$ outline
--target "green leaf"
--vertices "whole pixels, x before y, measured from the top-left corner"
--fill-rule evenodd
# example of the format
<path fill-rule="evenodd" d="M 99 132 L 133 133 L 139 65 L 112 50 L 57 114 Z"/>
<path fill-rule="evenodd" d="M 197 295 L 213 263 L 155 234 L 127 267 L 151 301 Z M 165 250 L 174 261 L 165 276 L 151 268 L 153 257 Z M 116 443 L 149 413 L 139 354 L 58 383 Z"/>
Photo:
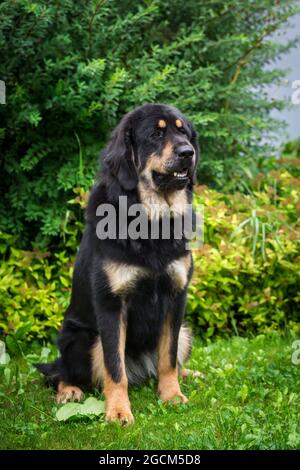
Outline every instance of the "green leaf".
<path fill-rule="evenodd" d="M 93 397 L 88 397 L 82 404 L 76 403 L 68 403 L 59 408 L 56 414 L 56 418 L 60 421 L 65 421 L 72 417 L 90 416 L 90 417 L 94 416 L 98 416 L 104 413 L 105 408 L 104 401 L 100 401 Z"/>
<path fill-rule="evenodd" d="M 248 386 L 245 384 L 244 383 L 239 393 L 239 395 L 240 395 L 243 402 L 245 402 L 246 399 L 248 395 Z"/>
<path fill-rule="evenodd" d="M 6 337 L 6 344 L 8 349 L 12 354 L 17 356 L 21 354 L 21 351 L 20 346 L 15 336 L 11 335 L 10 335 Z"/>
<path fill-rule="evenodd" d="M 97 400 L 97 399 L 93 397 L 88 397 L 85 401 L 81 406 L 80 413 L 83 415 L 98 415 L 103 414 L 105 409 L 104 402 L 104 401 Z"/>
<path fill-rule="evenodd" d="M 40 359 L 42 362 L 46 362 L 51 351 L 49 348 L 45 347 L 43 347 L 41 351 L 40 358 Z"/>
<path fill-rule="evenodd" d="M 56 414 L 56 418 L 60 421 L 65 421 L 69 419 L 70 417 L 79 415 L 80 413 L 80 406 L 82 406 L 78 403 L 67 403 L 57 410 Z"/>

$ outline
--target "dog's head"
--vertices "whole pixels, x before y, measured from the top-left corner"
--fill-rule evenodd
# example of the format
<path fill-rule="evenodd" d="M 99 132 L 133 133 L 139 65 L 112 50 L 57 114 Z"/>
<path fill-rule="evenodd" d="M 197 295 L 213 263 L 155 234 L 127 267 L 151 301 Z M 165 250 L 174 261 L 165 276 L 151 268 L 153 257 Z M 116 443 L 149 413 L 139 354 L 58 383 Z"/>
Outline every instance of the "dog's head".
<path fill-rule="evenodd" d="M 103 157 L 104 163 L 118 180 L 121 186 L 126 190 L 130 191 L 136 188 L 139 181 L 143 180 L 156 191 L 169 192 L 187 187 L 191 188 L 195 182 L 196 174 L 196 167 L 199 155 L 199 151 L 196 133 L 191 124 L 177 109 L 169 106 L 157 104 L 146 104 L 125 115 L 114 131 L 110 142 L 104 152 Z"/>

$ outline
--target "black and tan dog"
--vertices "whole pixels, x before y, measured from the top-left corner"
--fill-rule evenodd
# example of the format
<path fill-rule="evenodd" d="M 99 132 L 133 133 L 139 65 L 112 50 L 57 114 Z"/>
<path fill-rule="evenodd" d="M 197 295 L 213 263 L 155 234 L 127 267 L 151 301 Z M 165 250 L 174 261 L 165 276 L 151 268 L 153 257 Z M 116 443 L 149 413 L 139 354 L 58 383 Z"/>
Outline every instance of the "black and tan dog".
<path fill-rule="evenodd" d="M 187 286 L 192 274 L 192 258 L 184 237 L 176 240 L 172 223 L 169 239 L 143 239 L 121 238 L 100 240 L 96 234 L 96 228 L 101 217 L 96 215 L 97 207 L 102 204 L 112 204 L 119 212 L 119 196 L 127 196 L 128 206 L 139 202 L 144 206 L 149 222 L 153 214 L 149 207 L 154 203 L 159 209 L 159 216 L 163 219 L 165 208 L 172 208 L 173 218 L 182 217 L 191 201 L 198 154 L 197 136 L 191 125 L 176 108 L 158 104 L 146 104 L 125 115 L 113 133 L 111 140 L 102 155 L 102 174 L 91 192 L 86 215 L 86 226 L 76 261 L 74 272 L 71 303 L 67 310 L 58 342 L 61 357 L 54 364 L 36 364 L 37 368 L 45 374 L 48 381 L 57 387 L 57 401 L 63 403 L 69 400 L 81 400 L 84 388 L 102 385 L 106 401 L 106 419 L 129 423 L 133 421 L 128 394 L 128 385 L 139 383 L 150 377 L 157 377 L 159 395 L 163 401 L 186 402 L 187 398 L 182 394 L 178 380 L 178 373 L 186 374 L 187 370 L 181 367 L 190 355 L 191 343 L 189 331 L 183 324 L 185 310 Z"/>

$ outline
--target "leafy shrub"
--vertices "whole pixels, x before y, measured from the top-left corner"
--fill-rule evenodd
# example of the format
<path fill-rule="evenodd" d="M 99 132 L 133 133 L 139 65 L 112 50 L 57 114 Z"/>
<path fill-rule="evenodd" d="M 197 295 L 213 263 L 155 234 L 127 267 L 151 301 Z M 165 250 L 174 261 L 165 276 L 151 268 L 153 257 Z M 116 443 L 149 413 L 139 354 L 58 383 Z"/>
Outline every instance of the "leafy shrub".
<path fill-rule="evenodd" d="M 221 193 L 203 186 L 197 187 L 195 203 L 204 205 L 205 223 L 205 244 L 194 255 L 195 270 L 188 296 L 188 318 L 194 325 L 197 332 L 208 337 L 233 333 L 241 335 L 285 327 L 299 329 L 300 278 L 299 261 L 299 220 L 300 204 L 299 197 L 300 181 L 285 170 L 275 170 L 267 176 L 263 175 L 256 178 L 251 195 L 237 193 L 233 195 Z M 46 338 L 59 329 L 64 311 L 69 301 L 71 286 L 72 265 L 82 230 L 82 223 L 76 219 L 76 207 L 85 207 L 87 194 L 78 188 L 75 197 L 70 202 L 67 219 L 61 229 L 60 248 L 47 253 L 35 250 L 30 252 L 14 249 L 15 239 L 12 235 L 0 234 L 0 252 L 3 258 L 0 268 L 0 326 L 6 334 L 19 339 Z"/>
<path fill-rule="evenodd" d="M 7 261 L 2 262 L 0 268 L 1 283 L 0 288 L 0 327 L 7 333 L 18 332 L 17 339 L 44 338 L 59 329 L 63 316 L 64 311 L 68 304 L 72 271 L 72 259 L 62 251 L 52 256 L 48 253 L 36 251 L 28 252 L 15 249 L 11 246 L 7 249 L 9 257 Z M 7 237 L 1 232 L 1 241 L 7 243 Z"/>
<path fill-rule="evenodd" d="M 202 161 L 200 176 L 203 181 L 214 181 L 221 187 L 237 165 L 246 158 L 252 161 L 269 153 L 261 143 L 262 136 L 278 128 L 269 115 L 271 107 L 282 108 L 283 102 L 268 100 L 263 90 L 264 85 L 283 78 L 282 70 L 265 70 L 263 65 L 288 50 L 292 44 L 276 44 L 271 38 L 272 33 L 285 25 L 289 17 L 297 11 L 296 0 L 248 2 L 238 0 L 209 2 L 164 0 L 133 2 L 122 0 L 71 0 L 60 2 L 53 0 L 3 0 L 0 5 L 0 78 L 6 82 L 7 104 L 0 106 L 0 152 L 1 156 L 0 225 L 6 232 L 22 234 L 17 243 L 29 248 L 31 242 L 47 245 L 52 237 L 58 235 L 66 214 L 66 203 L 75 187 L 89 188 L 93 179 L 97 153 L 122 114 L 137 105 L 149 101 L 161 101 L 176 105 L 194 121 L 201 135 Z"/>
<path fill-rule="evenodd" d="M 300 158 L 300 138 L 296 139 L 297 140 L 287 142 L 284 146 L 283 151 L 283 157 L 287 157 Z"/>
<path fill-rule="evenodd" d="M 205 244 L 194 254 L 195 270 L 190 289 L 188 307 L 189 317 L 197 328 L 208 337 L 218 333 L 227 333 L 246 334 L 250 332 L 263 332 L 281 327 L 299 328 L 300 244 L 299 236 L 300 194 L 300 181 L 285 170 L 271 172 L 268 176 L 260 175 L 256 178 L 252 196 L 239 193 L 233 195 L 223 194 L 204 187 L 198 187 L 197 202 L 204 205 L 205 224 L 204 229 Z"/>
<path fill-rule="evenodd" d="M 17 340 L 44 339 L 56 333 L 60 327 L 64 313 L 69 303 L 71 290 L 71 282 L 73 271 L 73 264 L 76 252 L 78 248 L 83 228 L 82 217 L 76 218 L 76 210 L 68 210 L 66 219 L 61 226 L 60 246 L 52 251 L 44 252 L 36 249 L 32 251 L 26 251 L 14 248 L 16 237 L 0 231 L 0 255 L 4 258 L 0 264 L 0 327 L 5 333 L 10 335 Z M 86 193 L 78 187 L 75 191 L 76 197 L 69 201 L 73 208 L 77 206 L 84 208 L 86 204 Z"/>
<path fill-rule="evenodd" d="M 230 176 L 231 177 L 222 182 L 222 191 L 226 193 L 238 191 L 247 194 L 253 194 L 253 187 L 257 187 L 256 183 L 257 179 L 262 180 L 262 178 L 266 184 L 268 182 L 267 175 L 276 171 L 285 169 L 292 175 L 299 178 L 300 176 L 300 139 L 294 141 L 288 142 L 284 147 L 280 158 L 270 157 L 259 158 L 255 160 L 251 158 L 246 158 L 238 164 L 232 165 Z"/>

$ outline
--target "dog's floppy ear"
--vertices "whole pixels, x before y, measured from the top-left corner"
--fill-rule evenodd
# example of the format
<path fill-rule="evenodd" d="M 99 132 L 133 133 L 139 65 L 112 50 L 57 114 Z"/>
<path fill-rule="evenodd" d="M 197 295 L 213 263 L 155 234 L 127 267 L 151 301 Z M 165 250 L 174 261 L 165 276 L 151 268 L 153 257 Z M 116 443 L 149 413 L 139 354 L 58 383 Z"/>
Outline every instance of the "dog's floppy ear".
<path fill-rule="evenodd" d="M 196 131 L 193 127 L 191 123 L 189 123 L 190 128 L 192 133 L 191 142 L 195 150 L 195 156 L 196 160 L 195 163 L 194 171 L 191 177 L 191 186 L 195 185 L 197 182 L 197 165 L 199 160 L 200 154 L 200 150 L 198 140 L 198 135 Z"/>
<path fill-rule="evenodd" d="M 130 114 L 126 114 L 123 118 L 112 134 L 111 140 L 103 153 L 104 162 L 108 165 L 109 169 L 118 180 L 121 186 L 126 190 L 130 191 L 137 187 L 138 181 L 138 177 L 134 161 L 132 136 L 132 132 L 130 122 Z"/>

